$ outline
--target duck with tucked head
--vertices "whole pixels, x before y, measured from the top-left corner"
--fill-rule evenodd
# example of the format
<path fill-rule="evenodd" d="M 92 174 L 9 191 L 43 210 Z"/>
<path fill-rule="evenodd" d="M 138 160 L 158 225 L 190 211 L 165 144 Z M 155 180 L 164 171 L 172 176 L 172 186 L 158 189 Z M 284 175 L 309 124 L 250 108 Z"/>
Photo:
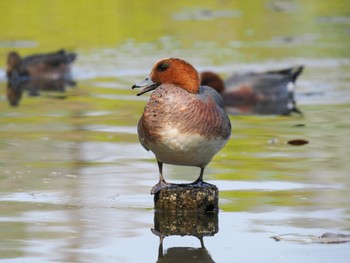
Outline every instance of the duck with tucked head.
<path fill-rule="evenodd" d="M 30 95 L 34 96 L 39 94 L 39 91 L 45 90 L 46 91 L 64 91 L 66 85 L 70 86 L 74 86 L 75 82 L 72 77 L 70 67 L 71 63 L 73 63 L 77 55 L 74 53 L 69 53 L 62 49 L 56 52 L 38 54 L 22 57 L 15 51 L 9 52 L 7 59 L 7 96 L 11 106 L 17 106 L 21 98 L 23 90 L 27 90 Z"/>
<path fill-rule="evenodd" d="M 230 113 L 235 114 L 241 114 L 245 115 L 249 114 L 270 115 L 289 115 L 294 112 L 301 114 L 301 112 L 296 106 L 296 102 L 294 96 L 294 89 L 296 80 L 303 70 L 303 66 L 299 66 L 284 69 L 268 71 L 259 73 L 257 72 L 235 74 L 223 81 L 219 75 L 213 72 L 207 71 L 201 73 L 201 84 L 212 87 L 218 91 L 223 97 L 226 110 Z"/>
<path fill-rule="evenodd" d="M 221 95 L 212 88 L 200 85 L 199 73 L 190 63 L 178 58 L 167 58 L 157 61 L 149 76 L 143 81 L 134 85 L 132 89 L 143 87 L 138 96 L 153 90 L 149 101 L 145 107 L 143 114 L 138 124 L 139 139 L 144 148 L 153 152 L 158 162 L 159 174 L 159 182 L 152 189 L 150 193 L 154 194 L 164 188 L 171 187 L 176 187 L 176 184 L 166 183 L 162 171 L 163 163 L 175 165 L 194 166 L 200 168 L 200 174 L 197 180 L 188 185 L 202 186 L 204 169 L 218 151 L 222 149 L 229 139 L 231 132 L 231 123 L 225 111 Z"/>
<path fill-rule="evenodd" d="M 21 78 L 25 80 L 37 78 L 43 79 L 56 80 L 54 79 L 70 78 L 70 65 L 76 58 L 76 53 L 68 53 L 63 49 L 56 52 L 40 54 L 31 55 L 23 58 L 15 51 L 9 52 L 7 59 L 7 73 L 8 81 L 20 81 L 16 78 Z"/>

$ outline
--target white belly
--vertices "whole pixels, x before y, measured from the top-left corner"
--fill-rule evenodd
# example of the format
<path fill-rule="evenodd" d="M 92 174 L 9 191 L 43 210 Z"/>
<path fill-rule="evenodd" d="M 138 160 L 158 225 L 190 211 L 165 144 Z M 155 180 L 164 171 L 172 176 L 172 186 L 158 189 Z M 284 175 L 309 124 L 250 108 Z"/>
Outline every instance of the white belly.
<path fill-rule="evenodd" d="M 170 127 L 163 130 L 160 141 L 156 144 L 150 145 L 150 149 L 156 156 L 159 161 L 169 164 L 184 165 L 203 167 L 207 165 L 213 157 L 227 142 L 221 138 L 211 138 L 209 139 L 198 134 L 189 133 L 181 133 L 175 128 Z"/>

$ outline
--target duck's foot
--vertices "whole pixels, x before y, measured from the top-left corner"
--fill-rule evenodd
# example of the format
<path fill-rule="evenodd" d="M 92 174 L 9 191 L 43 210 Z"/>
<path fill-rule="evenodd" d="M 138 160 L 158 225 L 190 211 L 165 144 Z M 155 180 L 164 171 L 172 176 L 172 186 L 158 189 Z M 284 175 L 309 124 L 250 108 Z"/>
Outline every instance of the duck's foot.
<path fill-rule="evenodd" d="M 209 183 L 202 181 L 204 180 L 197 180 L 193 182 L 188 184 L 188 186 L 199 187 L 205 187 L 212 186 L 214 185 Z"/>
<path fill-rule="evenodd" d="M 164 181 L 160 180 L 162 181 L 159 181 L 156 185 L 152 187 L 151 192 L 151 194 L 155 194 L 161 190 L 167 188 L 171 188 L 178 187 L 178 184 L 168 183 Z"/>

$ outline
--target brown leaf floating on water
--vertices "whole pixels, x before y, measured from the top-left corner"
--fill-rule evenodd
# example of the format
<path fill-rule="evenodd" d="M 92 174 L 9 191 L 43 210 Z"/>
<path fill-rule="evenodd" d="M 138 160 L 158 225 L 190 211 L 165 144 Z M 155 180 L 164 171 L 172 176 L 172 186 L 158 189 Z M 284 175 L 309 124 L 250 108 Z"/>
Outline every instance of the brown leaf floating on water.
<path fill-rule="evenodd" d="M 297 146 L 301 146 L 309 143 L 309 141 L 301 139 L 292 139 L 294 140 L 289 140 L 287 143 L 291 145 Z"/>

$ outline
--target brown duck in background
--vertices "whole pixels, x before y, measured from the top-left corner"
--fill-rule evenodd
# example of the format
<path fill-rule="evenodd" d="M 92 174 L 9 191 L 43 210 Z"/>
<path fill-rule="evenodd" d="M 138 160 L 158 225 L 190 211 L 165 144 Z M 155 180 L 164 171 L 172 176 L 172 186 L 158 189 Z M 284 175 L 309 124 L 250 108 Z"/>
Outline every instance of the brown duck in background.
<path fill-rule="evenodd" d="M 303 70 L 303 66 L 299 66 L 280 70 L 263 72 L 264 73 L 255 73 L 235 74 L 223 81 L 220 76 L 215 73 L 207 71 L 201 73 L 201 85 L 209 86 L 217 90 L 223 97 L 226 110 L 228 113 L 235 114 L 250 115 L 248 114 L 269 115 L 289 115 L 294 112 L 299 114 L 303 113 L 296 107 L 296 102 L 294 96 L 294 89 L 296 80 Z"/>
<path fill-rule="evenodd" d="M 9 53 L 7 59 L 7 96 L 9 101 L 12 106 L 17 106 L 22 95 L 23 90 L 27 90 L 29 94 L 33 96 L 38 95 L 40 90 L 65 92 L 65 85 L 74 86 L 76 83 L 72 78 L 70 66 L 72 62 L 76 59 L 76 53 L 68 53 L 64 50 L 58 50 L 60 51 L 50 53 L 33 55 L 21 58 L 19 54 L 15 51 Z"/>
<path fill-rule="evenodd" d="M 70 77 L 70 65 L 76 58 L 76 53 L 68 53 L 64 50 L 59 50 L 59 51 L 50 53 L 33 55 L 22 58 L 20 56 L 16 51 L 10 52 L 7 59 L 7 74 L 8 80 L 12 81 L 16 78 L 28 78 L 53 79 L 57 79 Z"/>

